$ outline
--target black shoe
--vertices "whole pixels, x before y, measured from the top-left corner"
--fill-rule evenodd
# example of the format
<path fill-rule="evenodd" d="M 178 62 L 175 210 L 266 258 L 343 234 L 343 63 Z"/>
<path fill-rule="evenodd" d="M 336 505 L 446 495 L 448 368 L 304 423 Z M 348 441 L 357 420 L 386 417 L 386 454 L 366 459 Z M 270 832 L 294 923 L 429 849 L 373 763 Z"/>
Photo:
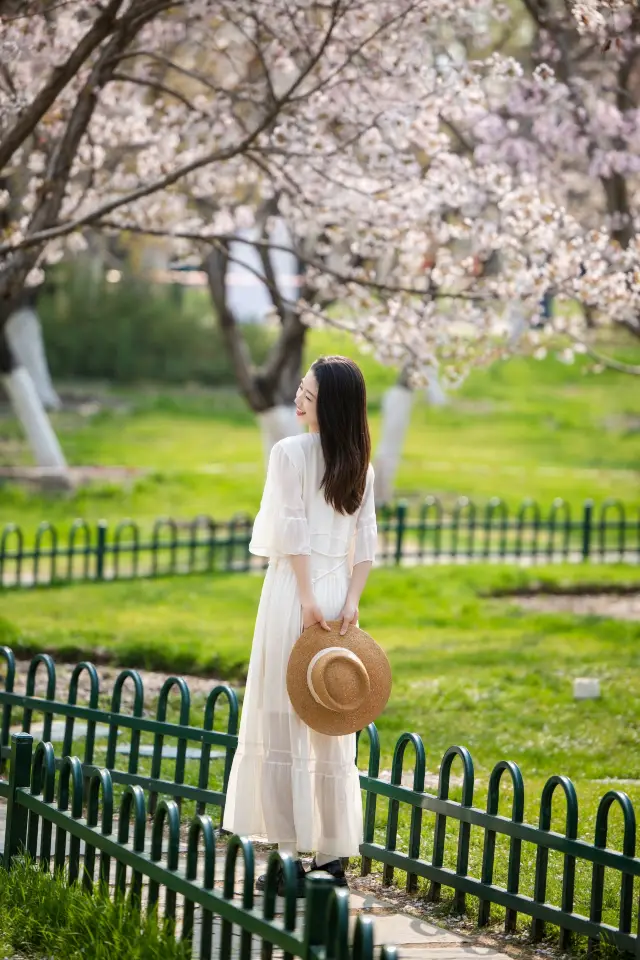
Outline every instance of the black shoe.
<path fill-rule="evenodd" d="M 305 886 L 306 874 L 301 860 L 297 859 L 294 864 L 296 871 L 296 897 L 301 898 L 305 897 L 306 891 Z M 285 892 L 284 877 L 284 871 L 279 864 L 276 875 L 277 877 L 277 896 L 284 896 Z M 267 874 L 263 874 L 256 880 L 256 890 L 263 892 L 266 887 Z"/>
<path fill-rule="evenodd" d="M 329 862 L 318 867 L 314 858 L 311 865 L 310 872 L 317 871 L 329 873 L 334 880 L 337 887 L 348 887 L 347 878 L 340 859 L 336 859 Z"/>

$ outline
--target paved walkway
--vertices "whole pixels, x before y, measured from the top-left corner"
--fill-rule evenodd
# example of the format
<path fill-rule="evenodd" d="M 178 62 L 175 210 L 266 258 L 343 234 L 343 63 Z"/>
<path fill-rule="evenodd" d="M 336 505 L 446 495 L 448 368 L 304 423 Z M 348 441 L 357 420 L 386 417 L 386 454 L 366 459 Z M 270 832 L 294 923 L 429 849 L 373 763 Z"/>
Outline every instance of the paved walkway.
<path fill-rule="evenodd" d="M 384 944 L 395 945 L 398 949 L 401 959 L 414 960 L 465 960 L 472 957 L 485 958 L 489 960 L 510 960 L 507 956 L 501 953 L 494 947 L 479 943 L 477 938 L 458 933 L 437 925 L 420 916 L 415 907 L 416 901 L 408 898 L 402 906 L 395 902 L 393 894 L 388 898 L 364 889 L 372 884 L 371 878 L 350 877 L 350 914 L 352 926 L 358 915 L 364 913 L 374 918 L 374 931 L 376 947 Z M 268 853 L 256 852 L 256 876 L 265 872 Z M 282 904 L 279 898 L 278 907 Z"/>

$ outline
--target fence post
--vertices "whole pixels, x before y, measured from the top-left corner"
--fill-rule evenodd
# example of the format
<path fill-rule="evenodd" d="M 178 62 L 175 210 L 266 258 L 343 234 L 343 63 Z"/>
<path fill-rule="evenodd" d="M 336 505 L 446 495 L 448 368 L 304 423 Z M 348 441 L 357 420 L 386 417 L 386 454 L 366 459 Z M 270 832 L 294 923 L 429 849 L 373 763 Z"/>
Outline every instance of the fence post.
<path fill-rule="evenodd" d="M 102 520 L 98 522 L 97 531 L 96 558 L 96 580 L 104 580 L 104 564 L 106 549 L 107 521 Z"/>
<path fill-rule="evenodd" d="M 20 853 L 21 849 L 26 848 L 28 816 L 28 810 L 17 801 L 17 792 L 19 788 L 29 787 L 32 761 L 33 738 L 30 734 L 22 733 L 12 734 L 9 782 L 9 794 L 6 817 L 4 859 L 4 867 L 8 870 L 14 857 Z"/>
<path fill-rule="evenodd" d="M 318 873 L 307 874 L 306 889 L 306 898 L 304 920 L 304 949 L 303 956 L 309 960 L 314 952 L 313 947 L 324 946 L 327 942 L 327 925 L 329 900 L 334 889 L 334 880 L 326 874 Z"/>
<path fill-rule="evenodd" d="M 582 527 L 582 561 L 585 562 L 589 560 L 591 551 L 591 545 L 593 525 L 593 515 L 594 501 L 591 499 L 587 499 L 584 504 L 583 520 Z"/>
<path fill-rule="evenodd" d="M 406 501 L 401 501 L 397 506 L 396 516 L 397 520 L 396 529 L 396 537 L 395 560 L 396 565 L 400 565 L 402 560 L 404 535 L 406 527 L 407 509 L 408 509 Z"/>

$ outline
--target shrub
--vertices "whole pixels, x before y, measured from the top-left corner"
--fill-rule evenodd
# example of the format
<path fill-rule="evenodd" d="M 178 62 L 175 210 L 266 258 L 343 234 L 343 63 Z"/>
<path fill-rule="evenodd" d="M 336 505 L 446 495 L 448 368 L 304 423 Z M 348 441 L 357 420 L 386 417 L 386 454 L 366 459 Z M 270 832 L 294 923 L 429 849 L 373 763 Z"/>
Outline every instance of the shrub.
<path fill-rule="evenodd" d="M 204 291 L 192 288 L 154 284 L 140 277 L 124 274 L 119 283 L 109 283 L 103 275 L 96 277 L 94 267 L 85 259 L 59 265 L 51 274 L 49 286 L 39 297 L 37 307 L 42 322 L 44 339 L 52 375 L 58 378 L 106 379 L 122 383 L 147 380 L 175 383 L 196 382 L 214 386 L 235 385 L 235 380 L 222 337 L 215 323 L 210 300 Z M 257 365 L 265 359 L 271 340 L 270 330 L 264 325 L 245 324 L 243 328 L 252 359 Z"/>

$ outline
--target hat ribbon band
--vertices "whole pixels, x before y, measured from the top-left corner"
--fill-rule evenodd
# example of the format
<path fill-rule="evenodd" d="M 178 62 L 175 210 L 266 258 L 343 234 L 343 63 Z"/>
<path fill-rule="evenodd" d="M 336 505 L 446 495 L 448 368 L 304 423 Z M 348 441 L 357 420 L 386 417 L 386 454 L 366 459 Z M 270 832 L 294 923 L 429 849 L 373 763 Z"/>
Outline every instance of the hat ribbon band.
<path fill-rule="evenodd" d="M 339 653 L 346 658 L 362 666 L 362 662 L 356 654 L 344 647 L 335 646 L 322 649 L 316 653 L 309 663 L 307 671 L 307 681 L 308 687 L 313 697 L 317 703 L 327 709 L 326 705 L 317 694 L 314 688 L 312 676 L 314 667 L 324 656 L 334 653 Z"/>

